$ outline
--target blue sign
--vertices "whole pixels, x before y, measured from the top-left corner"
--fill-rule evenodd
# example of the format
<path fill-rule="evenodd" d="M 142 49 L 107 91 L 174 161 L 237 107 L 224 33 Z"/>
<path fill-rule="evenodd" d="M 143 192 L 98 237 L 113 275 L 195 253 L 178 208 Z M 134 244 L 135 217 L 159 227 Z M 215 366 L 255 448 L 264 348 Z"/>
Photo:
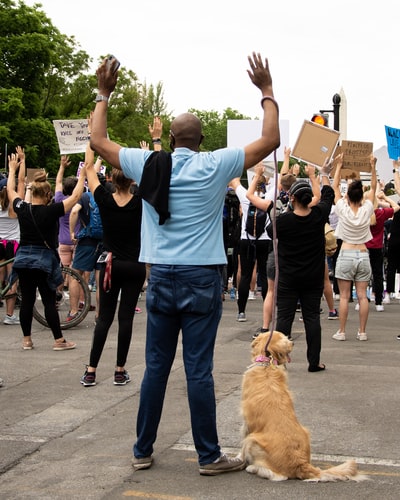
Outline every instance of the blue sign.
<path fill-rule="evenodd" d="M 385 127 L 387 142 L 388 155 L 390 159 L 397 161 L 400 157 L 400 129 L 393 128 L 385 125 Z"/>

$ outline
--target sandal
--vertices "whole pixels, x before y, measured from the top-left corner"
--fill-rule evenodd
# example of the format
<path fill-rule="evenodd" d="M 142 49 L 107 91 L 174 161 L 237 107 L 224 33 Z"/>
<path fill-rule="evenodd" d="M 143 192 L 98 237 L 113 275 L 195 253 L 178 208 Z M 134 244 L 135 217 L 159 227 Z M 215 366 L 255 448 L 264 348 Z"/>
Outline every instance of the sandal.
<path fill-rule="evenodd" d="M 33 348 L 33 344 L 32 340 L 26 340 L 24 339 L 22 343 L 22 349 L 25 350 L 32 350 Z"/>

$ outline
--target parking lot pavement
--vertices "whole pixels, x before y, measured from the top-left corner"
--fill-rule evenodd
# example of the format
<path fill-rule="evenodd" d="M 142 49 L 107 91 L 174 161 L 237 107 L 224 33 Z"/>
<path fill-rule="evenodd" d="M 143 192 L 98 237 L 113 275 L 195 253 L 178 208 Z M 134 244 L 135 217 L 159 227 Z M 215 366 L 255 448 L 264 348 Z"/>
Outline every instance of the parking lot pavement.
<path fill-rule="evenodd" d="M 400 483 L 400 440 L 396 426 L 400 407 L 399 371 L 400 343 L 396 338 L 400 330 L 400 303 L 396 300 L 379 313 L 371 302 L 367 332 L 369 340 L 363 343 L 356 340 L 357 314 L 351 304 L 345 343 L 331 339 L 339 323 L 327 319 L 327 310 L 321 316 L 323 335 L 321 361 L 327 364 L 326 372 L 307 373 L 304 327 L 297 314 L 293 327 L 294 347 L 291 363 L 288 367 L 289 385 L 294 397 L 296 413 L 301 423 L 310 429 L 313 463 L 324 468 L 350 457 L 357 459 L 360 470 L 368 474 L 371 480 L 361 483 L 334 483 L 316 484 L 293 481 L 273 483 L 242 471 L 211 478 L 200 476 L 191 436 L 184 371 L 179 347 L 170 379 L 154 454 L 155 462 L 150 470 L 133 473 L 130 463 L 141 378 L 143 373 L 146 313 L 144 300 L 139 303 L 144 312 L 135 316 L 133 338 L 127 366 L 133 382 L 120 388 L 113 385 L 116 342 L 116 325 L 112 328 L 98 368 L 96 387 L 83 388 L 79 382 L 89 355 L 94 316 L 91 312 L 80 326 L 65 332 L 66 338 L 78 342 L 75 351 L 53 352 L 51 332 L 35 322 L 32 334 L 35 347 L 31 352 L 20 348 L 22 336 L 19 326 L 0 324 L 0 377 L 5 381 L 0 391 L 0 498 L 10 500 L 29 499 L 92 499 L 149 498 L 162 500 L 185 499 L 248 499 L 265 495 L 280 499 L 319 499 L 323 498 L 352 499 L 397 499 Z M 227 295 L 216 345 L 214 374 L 216 390 L 219 436 L 222 447 L 227 453 L 236 454 L 240 447 L 240 388 L 242 375 L 249 363 L 251 335 L 260 325 L 262 310 L 261 297 L 247 303 L 247 322 L 236 322 L 237 306 Z"/>

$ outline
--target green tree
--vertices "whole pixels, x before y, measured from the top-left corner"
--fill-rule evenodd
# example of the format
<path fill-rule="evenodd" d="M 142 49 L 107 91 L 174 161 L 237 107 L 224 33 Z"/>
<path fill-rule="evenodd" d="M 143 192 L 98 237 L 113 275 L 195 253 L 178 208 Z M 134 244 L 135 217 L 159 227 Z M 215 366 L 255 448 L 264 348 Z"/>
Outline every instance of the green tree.
<path fill-rule="evenodd" d="M 76 75 L 88 69 L 90 58 L 86 53 L 78 49 L 74 38 L 62 34 L 51 22 L 44 12 L 40 10 L 40 4 L 29 7 L 21 1 L 17 3 L 11 0 L 0 0 L 0 76 L 1 88 L 0 119 L 2 125 L 0 131 L 0 144 L 3 151 L 12 151 L 18 144 L 25 147 L 28 165 L 42 166 L 51 171 L 58 168 L 58 147 L 51 120 L 59 116 L 64 102 L 63 98 L 68 92 Z"/>

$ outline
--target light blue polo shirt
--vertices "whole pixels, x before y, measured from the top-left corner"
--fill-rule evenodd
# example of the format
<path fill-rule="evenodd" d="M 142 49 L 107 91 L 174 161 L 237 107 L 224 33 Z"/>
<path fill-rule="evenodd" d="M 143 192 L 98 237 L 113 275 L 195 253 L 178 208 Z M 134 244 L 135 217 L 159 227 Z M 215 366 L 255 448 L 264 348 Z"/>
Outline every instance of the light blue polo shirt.
<path fill-rule="evenodd" d="M 143 200 L 143 210 L 140 261 L 152 264 L 183 265 L 213 265 L 226 263 L 222 232 L 222 218 L 226 187 L 233 178 L 241 176 L 244 165 L 244 148 L 226 148 L 207 153 L 198 153 L 186 148 L 177 148 L 172 155 L 172 167 L 168 207 L 171 217 L 162 225 L 158 224 L 159 216 L 152 206 Z M 140 184 L 144 163 L 152 152 L 135 148 L 122 148 L 119 155 L 121 167 L 125 175 Z"/>

